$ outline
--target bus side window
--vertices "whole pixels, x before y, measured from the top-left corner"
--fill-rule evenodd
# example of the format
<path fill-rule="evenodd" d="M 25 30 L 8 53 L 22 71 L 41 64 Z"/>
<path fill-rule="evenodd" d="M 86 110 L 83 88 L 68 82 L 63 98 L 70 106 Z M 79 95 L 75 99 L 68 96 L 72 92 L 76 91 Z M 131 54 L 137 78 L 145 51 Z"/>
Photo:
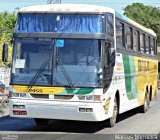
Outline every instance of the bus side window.
<path fill-rule="evenodd" d="M 108 35 L 113 37 L 114 33 L 114 32 L 113 26 L 114 28 L 113 24 L 114 26 L 113 22 L 114 24 L 113 19 L 113 14 L 109 13 L 106 15 L 106 32 Z"/>
<path fill-rule="evenodd" d="M 154 43 L 154 39 L 152 37 L 150 41 L 151 51 L 151 55 L 154 55 L 155 53 L 154 54 L 155 50 Z"/>
<path fill-rule="evenodd" d="M 153 42 L 154 46 L 153 44 L 154 48 L 154 54 L 156 57 L 157 53 L 156 41 L 157 40 L 153 39 Z"/>
<path fill-rule="evenodd" d="M 116 21 L 116 44 L 117 48 L 123 48 L 125 46 L 124 43 L 124 24 L 117 20 Z"/>
<path fill-rule="evenodd" d="M 149 38 L 146 34 L 145 39 L 145 44 L 146 50 L 146 54 L 149 54 Z"/>
<path fill-rule="evenodd" d="M 160 81 L 160 62 L 158 62 L 158 78 Z"/>
<path fill-rule="evenodd" d="M 104 42 L 103 51 L 103 84 L 104 94 L 106 90 L 109 86 L 110 85 L 113 73 L 113 69 L 115 62 L 115 52 L 113 46 L 113 44 L 111 40 L 106 40 L 105 44 Z"/>
<path fill-rule="evenodd" d="M 144 39 L 145 36 L 142 32 L 140 35 L 140 51 L 141 53 L 145 53 L 145 46 L 144 48 L 145 42 L 144 41 L 145 37 Z"/>
<path fill-rule="evenodd" d="M 150 36 L 148 36 L 149 46 L 149 54 L 151 54 L 151 40 Z"/>
<path fill-rule="evenodd" d="M 134 30 L 133 35 L 133 48 L 135 52 L 139 52 L 140 48 L 139 43 L 140 45 L 139 40 L 139 31 L 138 30 Z"/>
<path fill-rule="evenodd" d="M 133 31 L 131 27 L 127 26 L 126 27 L 125 29 L 126 33 L 125 31 L 126 35 L 126 49 L 131 50 L 133 49 Z"/>

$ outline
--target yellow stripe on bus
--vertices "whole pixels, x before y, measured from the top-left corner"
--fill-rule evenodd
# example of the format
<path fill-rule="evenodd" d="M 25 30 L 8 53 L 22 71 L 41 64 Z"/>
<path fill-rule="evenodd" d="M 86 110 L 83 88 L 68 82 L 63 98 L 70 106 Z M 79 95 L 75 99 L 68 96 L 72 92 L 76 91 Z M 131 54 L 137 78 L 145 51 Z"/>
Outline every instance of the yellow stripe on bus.
<path fill-rule="evenodd" d="M 123 70 L 125 69 L 121 67 L 117 67 L 117 71 Z"/>
<path fill-rule="evenodd" d="M 40 94 L 58 94 L 64 91 L 66 89 L 63 87 L 46 87 L 34 86 L 30 88 L 27 87 L 29 86 L 19 86 L 15 85 L 13 86 L 14 92 L 17 92 L 28 93 L 32 93 L 37 94 L 35 93 Z"/>

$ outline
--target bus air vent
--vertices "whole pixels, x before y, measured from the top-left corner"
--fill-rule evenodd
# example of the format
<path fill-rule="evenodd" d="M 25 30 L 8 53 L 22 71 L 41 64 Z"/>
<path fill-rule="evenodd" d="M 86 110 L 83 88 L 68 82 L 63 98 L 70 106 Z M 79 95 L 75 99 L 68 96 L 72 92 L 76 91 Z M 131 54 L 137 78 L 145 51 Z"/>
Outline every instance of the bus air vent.
<path fill-rule="evenodd" d="M 49 94 L 29 94 L 34 98 L 38 98 L 45 99 L 49 99 Z"/>
<path fill-rule="evenodd" d="M 72 99 L 74 95 L 54 95 L 54 99 L 57 99 L 68 100 Z"/>

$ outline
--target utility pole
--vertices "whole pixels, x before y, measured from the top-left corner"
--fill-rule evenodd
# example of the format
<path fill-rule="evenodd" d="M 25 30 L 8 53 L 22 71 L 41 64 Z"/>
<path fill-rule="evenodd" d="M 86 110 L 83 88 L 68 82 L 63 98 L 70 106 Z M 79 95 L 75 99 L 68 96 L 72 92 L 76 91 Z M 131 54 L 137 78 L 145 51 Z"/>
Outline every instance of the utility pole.
<path fill-rule="evenodd" d="M 61 3 L 61 0 L 47 0 L 47 4 L 52 4 L 57 3 Z"/>

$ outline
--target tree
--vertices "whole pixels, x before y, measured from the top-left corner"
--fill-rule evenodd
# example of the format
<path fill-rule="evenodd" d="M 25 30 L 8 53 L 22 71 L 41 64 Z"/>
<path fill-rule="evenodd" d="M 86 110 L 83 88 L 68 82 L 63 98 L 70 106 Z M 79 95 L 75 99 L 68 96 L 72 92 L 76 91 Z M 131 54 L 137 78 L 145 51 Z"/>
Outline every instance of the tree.
<path fill-rule="evenodd" d="M 157 33 L 158 40 L 157 40 L 160 44 L 160 8 L 158 8 L 150 6 L 146 6 L 141 3 L 134 3 L 131 5 L 129 5 L 124 8 L 124 15 L 125 15 L 135 21 L 144 26 L 148 28 L 150 28 L 155 31 L 156 35 Z"/>
<path fill-rule="evenodd" d="M 12 36 L 13 31 L 15 26 L 16 20 L 16 16 L 15 12 L 11 13 L 7 12 L 7 11 L 0 13 L 0 34 L 1 38 L 5 33 L 5 38 L 8 39 L 10 39 Z"/>
<path fill-rule="evenodd" d="M 10 13 L 6 11 L 2 12 L 0 14 L 0 59 L 1 57 L 2 47 L 4 43 L 8 43 L 10 46 L 9 42 L 12 38 L 13 31 L 15 26 L 16 20 L 16 12 Z M 11 53 L 12 49 L 13 48 L 9 47 L 9 64 L 11 61 Z M 3 64 L 4 63 L 0 63 L 1 67 Z"/>

